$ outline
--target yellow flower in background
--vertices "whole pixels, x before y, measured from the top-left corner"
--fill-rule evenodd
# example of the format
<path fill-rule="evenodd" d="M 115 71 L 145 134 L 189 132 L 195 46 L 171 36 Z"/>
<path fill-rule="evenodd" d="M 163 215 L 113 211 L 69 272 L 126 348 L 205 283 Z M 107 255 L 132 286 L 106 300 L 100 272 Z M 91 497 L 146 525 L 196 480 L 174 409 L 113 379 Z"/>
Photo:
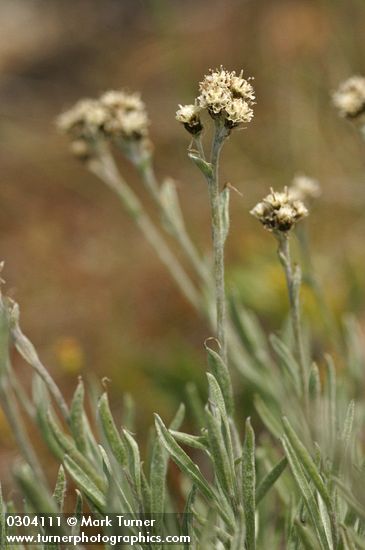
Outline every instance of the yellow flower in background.
<path fill-rule="evenodd" d="M 75 374 L 79 373 L 82 369 L 84 365 L 84 353 L 82 348 L 79 342 L 75 338 L 71 337 L 63 337 L 57 341 L 55 348 L 56 356 L 57 360 L 62 371 L 67 374 Z"/>

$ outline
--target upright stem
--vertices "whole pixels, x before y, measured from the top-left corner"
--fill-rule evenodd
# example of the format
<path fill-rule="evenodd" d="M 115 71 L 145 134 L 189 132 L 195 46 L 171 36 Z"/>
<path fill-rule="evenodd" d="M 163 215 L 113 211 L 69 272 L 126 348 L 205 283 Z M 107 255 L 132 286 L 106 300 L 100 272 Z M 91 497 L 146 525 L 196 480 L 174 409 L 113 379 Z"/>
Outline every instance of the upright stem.
<path fill-rule="evenodd" d="M 289 240 L 288 235 L 278 231 L 277 237 L 279 244 L 278 253 L 280 261 L 284 269 L 288 291 L 292 324 L 294 338 L 297 358 L 299 364 L 302 388 L 302 392 L 304 403 L 305 411 L 308 412 L 309 405 L 308 382 L 308 375 L 303 342 L 301 326 L 300 311 L 300 299 L 299 295 L 301 278 L 299 268 L 293 269 L 291 258 Z"/>
<path fill-rule="evenodd" d="M 215 133 L 213 140 L 210 162 L 212 169 L 211 175 L 207 178 L 211 212 L 213 249 L 214 259 L 214 272 L 216 303 L 216 312 L 217 336 L 221 346 L 220 354 L 225 363 L 227 360 L 226 316 L 225 280 L 224 277 L 224 242 L 225 238 L 223 229 L 221 200 L 219 180 L 219 162 L 221 149 L 229 131 L 224 127 L 224 123 L 219 119 L 217 119 Z"/>

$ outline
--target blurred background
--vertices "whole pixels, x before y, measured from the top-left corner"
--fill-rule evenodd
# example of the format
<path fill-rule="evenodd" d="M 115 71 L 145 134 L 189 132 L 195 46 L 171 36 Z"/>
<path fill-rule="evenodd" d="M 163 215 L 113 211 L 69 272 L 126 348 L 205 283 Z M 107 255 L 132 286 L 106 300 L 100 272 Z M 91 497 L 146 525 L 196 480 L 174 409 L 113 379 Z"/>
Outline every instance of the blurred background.
<path fill-rule="evenodd" d="M 235 289 L 245 305 L 257 311 L 266 329 L 277 329 L 287 312 L 286 293 L 273 239 L 247 212 L 271 187 L 282 188 L 298 173 L 305 173 L 321 182 L 322 194 L 306 223 L 310 238 L 313 264 L 338 321 L 343 310 L 353 312 L 364 322 L 364 272 L 365 186 L 364 145 L 354 127 L 337 116 L 329 97 L 342 79 L 365 72 L 365 3 L 361 0 L 134 0 L 76 0 L 65 2 L 42 0 L 0 0 L 0 202 L 0 256 L 5 262 L 6 293 L 20 303 L 22 326 L 65 393 L 71 397 L 78 376 L 112 379 L 110 390 L 113 409 L 120 412 L 122 392 L 129 392 L 137 402 L 140 437 L 144 438 L 154 410 L 168 419 L 184 394 L 185 381 L 193 379 L 203 386 L 205 365 L 202 341 L 211 333 L 178 292 L 151 249 L 125 214 L 113 194 L 69 154 L 67 139 L 57 133 L 54 118 L 81 97 L 98 95 L 108 89 L 140 90 L 150 112 L 157 174 L 176 178 L 189 229 L 201 250 L 210 250 L 209 215 L 205 182 L 185 154 L 190 138 L 174 118 L 178 103 L 190 103 L 196 95 L 198 82 L 210 67 L 222 65 L 254 76 L 257 99 L 254 121 L 242 132 L 234 132 L 223 153 L 222 180 L 236 186 L 243 195 L 233 194 L 231 232 L 227 245 L 228 286 Z M 5 483 L 17 451 L 4 419 L 0 416 L 0 470 Z M 319 338 L 324 326 L 311 292 L 304 287 L 305 310 Z M 122 158 L 119 165 L 126 178 L 152 209 L 132 168 Z M 27 384 L 29 368 L 14 357 L 18 374 Z"/>

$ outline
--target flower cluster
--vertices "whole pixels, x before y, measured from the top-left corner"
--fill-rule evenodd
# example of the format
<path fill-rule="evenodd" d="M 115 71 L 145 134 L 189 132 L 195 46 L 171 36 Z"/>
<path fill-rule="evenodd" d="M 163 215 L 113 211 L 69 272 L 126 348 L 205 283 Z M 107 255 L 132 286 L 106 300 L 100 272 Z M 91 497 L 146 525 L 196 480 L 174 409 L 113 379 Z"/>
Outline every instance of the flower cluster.
<path fill-rule="evenodd" d="M 223 116 L 226 120 L 228 127 L 235 127 L 242 123 L 247 123 L 251 121 L 253 117 L 253 111 L 252 107 L 255 101 L 255 95 L 253 87 L 249 79 L 244 79 L 242 70 L 238 76 L 235 71 L 230 72 L 221 67 L 220 69 L 212 70 L 204 78 L 199 87 L 200 94 L 198 98 L 198 102 L 201 107 L 207 109 L 212 117 Z"/>
<path fill-rule="evenodd" d="M 110 91 L 105 93 L 98 99 L 84 99 L 79 101 L 70 109 L 59 116 L 56 123 L 60 129 L 71 137 L 71 151 L 78 157 L 85 160 L 97 154 L 102 139 L 125 140 L 140 140 L 147 137 L 149 123 L 145 105 L 138 94 L 132 94 L 122 91 Z"/>
<path fill-rule="evenodd" d="M 298 221 L 308 215 L 308 211 L 301 200 L 297 200 L 292 197 L 287 188 L 282 192 L 274 192 L 271 188 L 271 193 L 268 195 L 252 209 L 250 213 L 260 221 L 266 229 L 270 231 L 286 233 L 292 229 Z"/>
<path fill-rule="evenodd" d="M 338 109 L 341 115 L 348 118 L 356 118 L 365 112 L 365 77 L 359 76 L 353 76 L 341 84 L 338 89 L 333 95 L 333 103 Z"/>
<path fill-rule="evenodd" d="M 247 79 L 243 78 L 243 70 L 238 74 L 234 71 L 230 72 L 221 67 L 218 69 L 210 71 L 199 85 L 199 95 L 194 105 L 189 105 L 181 106 L 175 116 L 180 123 L 181 121 L 190 133 L 198 133 L 193 129 L 198 128 L 201 132 L 202 126 L 199 117 L 200 111 L 206 109 L 213 119 L 220 117 L 224 119 L 225 126 L 230 129 L 251 121 L 254 115 L 252 106 L 255 104 L 255 93 L 251 82 L 251 78 Z"/>
<path fill-rule="evenodd" d="M 299 200 L 304 201 L 314 199 L 320 196 L 321 192 L 320 184 L 316 180 L 304 175 L 296 175 L 293 179 L 292 183 L 289 189 L 289 194 L 293 200 Z"/>
<path fill-rule="evenodd" d="M 104 109 L 102 108 L 97 100 L 89 99 L 84 99 L 79 101 L 71 108 L 59 116 L 57 120 L 57 124 L 61 131 L 70 135 L 72 141 L 71 150 L 77 157 L 86 159 L 92 156 L 101 132 L 105 119 Z"/>
<path fill-rule="evenodd" d="M 116 138 L 121 137 L 127 139 L 139 139 L 147 136 L 149 123 L 148 117 L 145 105 L 141 99 L 140 95 L 136 93 L 130 94 L 123 91 L 108 91 L 101 96 L 99 101 L 105 113 L 105 119 L 103 127 L 104 134 L 109 137 Z"/>

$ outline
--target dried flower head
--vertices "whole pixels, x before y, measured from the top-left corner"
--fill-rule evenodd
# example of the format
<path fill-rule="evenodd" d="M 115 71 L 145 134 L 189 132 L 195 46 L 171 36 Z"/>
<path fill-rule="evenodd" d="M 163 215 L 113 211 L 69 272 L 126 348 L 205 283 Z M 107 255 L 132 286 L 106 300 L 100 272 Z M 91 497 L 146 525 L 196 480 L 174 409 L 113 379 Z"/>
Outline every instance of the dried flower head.
<path fill-rule="evenodd" d="M 308 215 L 308 210 L 300 200 L 296 200 L 292 198 L 287 188 L 285 188 L 284 192 L 274 192 L 272 189 L 270 194 L 268 195 L 252 209 L 250 213 L 260 221 L 267 230 L 275 232 L 281 232 L 285 233 L 291 230 L 299 220 Z"/>
<path fill-rule="evenodd" d="M 97 100 L 89 99 L 84 99 L 79 101 L 71 108 L 60 115 L 57 120 L 58 127 L 64 132 L 75 138 L 95 139 L 98 135 L 105 122 L 105 111 Z"/>
<path fill-rule="evenodd" d="M 124 91 L 108 91 L 101 96 L 99 102 L 105 112 L 105 120 L 103 126 L 103 131 L 106 137 L 114 138 L 133 139 L 140 139 L 146 137 L 148 134 L 149 121 L 145 105 L 138 93 L 128 93 Z"/>
<path fill-rule="evenodd" d="M 194 104 L 189 104 L 187 105 L 179 105 L 179 108 L 176 112 L 176 120 L 182 123 L 184 126 L 190 133 L 195 135 L 201 132 L 203 128 L 200 118 L 201 109 L 198 105 Z"/>
<path fill-rule="evenodd" d="M 249 79 L 244 79 L 242 70 L 238 76 L 235 71 L 230 72 L 221 67 L 220 69 L 212 70 L 205 76 L 203 80 L 199 85 L 200 94 L 198 98 L 198 103 L 202 109 L 207 109 L 210 115 L 214 118 L 221 116 L 225 118 L 226 123 L 229 128 L 235 127 L 241 124 L 250 122 L 253 117 L 253 106 L 255 102 L 255 95 L 253 87 Z"/>
<path fill-rule="evenodd" d="M 57 120 L 57 124 L 60 130 L 67 134 L 71 137 L 71 152 L 78 158 L 85 160 L 94 156 L 97 152 L 97 147 L 102 135 L 102 129 L 105 123 L 106 112 L 97 100 L 88 99 L 84 99 L 79 101 L 71 108 L 60 115 Z"/>
<path fill-rule="evenodd" d="M 321 188 L 319 182 L 307 176 L 303 175 L 296 175 L 293 179 L 292 184 L 289 189 L 290 196 L 295 200 L 299 200 L 304 201 L 317 198 L 321 195 Z"/>
<path fill-rule="evenodd" d="M 359 76 L 353 76 L 341 84 L 338 89 L 333 95 L 333 102 L 342 116 L 350 118 L 355 118 L 365 113 L 365 77 Z"/>
<path fill-rule="evenodd" d="M 225 107 L 226 119 L 226 125 L 231 128 L 237 126 L 243 122 L 250 122 L 254 115 L 252 109 L 246 101 L 240 98 L 235 98 Z"/>
<path fill-rule="evenodd" d="M 201 109 L 206 109 L 213 118 L 223 117 L 228 128 L 232 128 L 251 121 L 253 117 L 253 106 L 255 102 L 255 93 L 252 85 L 249 79 L 244 79 L 242 70 L 238 76 L 235 71 L 230 72 L 222 67 L 218 69 L 212 70 L 207 74 L 199 85 L 199 95 L 197 99 L 197 103 Z"/>

